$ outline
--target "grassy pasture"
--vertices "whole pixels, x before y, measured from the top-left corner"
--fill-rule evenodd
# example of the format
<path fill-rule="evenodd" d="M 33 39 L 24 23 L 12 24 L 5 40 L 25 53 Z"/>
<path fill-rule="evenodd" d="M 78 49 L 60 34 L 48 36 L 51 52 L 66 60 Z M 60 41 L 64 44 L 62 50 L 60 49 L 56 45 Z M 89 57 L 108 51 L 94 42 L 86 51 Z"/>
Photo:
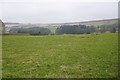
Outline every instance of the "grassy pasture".
<path fill-rule="evenodd" d="M 20 36 L 16 35 L 3 36 L 3 41 L 2 43 L 3 47 L 2 51 L 3 67 L 3 78 L 112 78 L 117 76 L 118 66 L 118 34 L 116 33 L 105 33 L 107 34 L 102 34 L 96 35 L 92 34 L 86 35 L 62 35 L 42 36 Z"/>
<path fill-rule="evenodd" d="M 117 21 L 112 21 L 110 22 L 104 22 L 92 23 L 85 24 L 85 25 L 90 26 L 97 26 L 95 27 L 105 25 L 110 25 L 117 24 Z"/>

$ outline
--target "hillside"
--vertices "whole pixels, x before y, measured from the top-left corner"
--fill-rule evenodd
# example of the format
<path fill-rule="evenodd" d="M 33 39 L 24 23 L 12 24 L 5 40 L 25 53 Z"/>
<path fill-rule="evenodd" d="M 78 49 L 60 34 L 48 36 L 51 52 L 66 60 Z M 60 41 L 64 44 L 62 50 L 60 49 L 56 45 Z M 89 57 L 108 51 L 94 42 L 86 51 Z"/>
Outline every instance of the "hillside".
<path fill-rule="evenodd" d="M 5 23 L 6 27 L 10 27 L 21 26 L 25 27 L 26 26 L 34 27 L 35 26 L 43 27 L 50 26 L 55 26 L 68 25 L 77 25 L 81 24 L 86 25 L 99 25 L 108 24 L 106 25 L 111 24 L 113 24 L 118 22 L 118 19 L 106 19 L 104 20 L 97 20 L 89 21 L 79 22 L 75 22 L 61 23 L 57 23 L 43 24 L 38 24 L 40 23 L 34 24 L 29 24 L 25 23 L 27 24 L 21 23 Z"/>
<path fill-rule="evenodd" d="M 8 22 L 10 23 L 5 23 L 6 30 L 7 32 L 12 28 L 25 28 L 38 27 L 42 27 L 50 29 L 52 33 L 55 33 L 55 30 L 59 27 L 65 25 L 81 25 L 94 26 L 108 25 L 117 24 L 118 20 L 119 19 L 107 19 L 105 20 L 99 20 L 89 21 L 79 22 L 75 22 L 61 23 L 57 23 L 45 24 L 35 23 L 37 24 L 23 23 L 12 23 Z"/>

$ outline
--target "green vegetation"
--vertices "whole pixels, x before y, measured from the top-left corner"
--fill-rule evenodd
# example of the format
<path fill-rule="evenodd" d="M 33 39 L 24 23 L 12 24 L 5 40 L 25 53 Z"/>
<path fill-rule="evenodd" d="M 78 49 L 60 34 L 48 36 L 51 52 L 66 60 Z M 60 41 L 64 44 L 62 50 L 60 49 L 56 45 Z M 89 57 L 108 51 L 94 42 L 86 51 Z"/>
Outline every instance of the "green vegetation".
<path fill-rule="evenodd" d="M 102 25 L 97 27 L 93 26 L 79 25 L 64 25 L 59 28 L 56 29 L 56 34 L 84 34 L 97 33 L 114 33 L 118 31 L 118 25 L 116 24 L 112 24 L 114 25 Z"/>
<path fill-rule="evenodd" d="M 118 32 L 118 24 L 113 24 L 111 25 L 100 25 L 96 27 L 97 26 L 93 26 L 79 25 L 63 25 L 58 27 L 48 26 L 50 27 L 45 26 L 47 27 L 39 27 L 25 28 L 14 28 L 10 29 L 9 33 L 17 33 L 15 34 L 19 33 L 23 33 L 31 35 L 53 35 L 58 34 L 56 35 L 63 34 L 84 34 L 99 33 L 114 33 Z"/>
<path fill-rule="evenodd" d="M 3 47 L 2 51 L 3 51 L 2 57 L 3 61 L 3 78 L 113 78 L 117 76 L 118 68 L 118 34 L 116 33 L 107 33 L 105 34 L 101 34 L 95 35 L 97 34 L 77 35 L 60 35 L 40 36 L 19 36 L 15 35 L 3 36 L 3 44 L 2 42 Z"/>
<path fill-rule="evenodd" d="M 46 35 L 51 34 L 51 31 L 50 30 L 46 28 L 37 27 L 33 27 L 31 28 L 18 28 L 12 29 L 8 32 L 13 33 L 29 33 L 31 35 Z"/>
<path fill-rule="evenodd" d="M 92 23 L 85 24 L 83 25 L 92 26 L 97 26 L 95 27 L 99 26 L 106 25 L 111 25 L 118 24 L 117 21 L 107 21 L 109 22 L 104 22 Z"/>
<path fill-rule="evenodd" d="M 48 27 L 44 27 L 42 28 L 47 28 L 53 33 L 51 34 L 55 34 L 56 29 L 58 28 L 53 26 L 49 26 Z"/>

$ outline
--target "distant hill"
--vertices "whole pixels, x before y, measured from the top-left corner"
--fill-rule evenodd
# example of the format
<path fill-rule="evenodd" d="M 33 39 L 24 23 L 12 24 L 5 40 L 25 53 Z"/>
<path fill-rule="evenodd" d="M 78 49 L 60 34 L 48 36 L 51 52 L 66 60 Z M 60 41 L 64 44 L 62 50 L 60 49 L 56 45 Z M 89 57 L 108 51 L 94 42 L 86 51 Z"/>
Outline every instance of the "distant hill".
<path fill-rule="evenodd" d="M 74 22 L 64 23 L 60 23 L 56 24 L 58 23 L 54 24 L 49 24 L 52 25 L 80 25 L 78 24 L 87 25 L 95 25 L 93 26 L 101 25 L 105 25 L 114 24 L 118 22 L 118 19 L 107 19 L 103 20 L 98 20 L 90 21 L 78 22 Z"/>
<path fill-rule="evenodd" d="M 27 24 L 21 23 L 11 23 L 9 22 L 10 23 L 5 23 L 6 27 L 37 27 L 35 26 L 40 27 L 57 27 L 63 25 L 81 25 L 79 24 L 86 25 L 92 25 L 96 26 L 101 25 L 107 25 L 114 24 L 118 22 L 118 19 L 106 19 L 104 20 L 98 20 L 90 21 L 78 22 L 74 22 L 62 23 L 58 23 L 44 24 L 38 24 L 40 23 L 34 24 L 29 24 L 25 23 Z"/>
<path fill-rule="evenodd" d="M 117 25 L 118 21 L 118 19 L 107 19 L 105 20 L 99 20 L 89 21 L 79 22 L 75 22 L 61 23 L 56 23 L 46 24 L 42 24 L 36 23 L 38 24 L 26 23 L 12 23 L 8 22 L 10 23 L 5 23 L 6 31 L 7 32 L 8 32 L 12 29 L 15 28 L 13 29 L 20 28 L 27 28 L 38 27 L 47 28 L 54 34 L 57 28 L 61 27 L 59 26 L 68 25 L 80 25 L 93 26 L 98 27 L 96 26 L 100 26 L 107 25 L 105 26 L 115 25 L 113 24 Z"/>
<path fill-rule="evenodd" d="M 18 23 L 14 23 L 6 22 L 3 24 L 10 24 L 8 25 L 13 24 L 20 24 Z"/>
<path fill-rule="evenodd" d="M 39 26 L 54 26 L 57 27 L 55 26 L 68 25 L 81 25 L 79 24 L 84 25 L 92 25 L 96 26 L 101 25 L 107 25 L 114 24 L 118 22 L 118 21 L 117 17 L 116 19 L 112 19 L 98 20 L 89 21 L 77 22 L 71 22 L 63 23 L 59 23 L 45 24 L 36 24 Z"/>

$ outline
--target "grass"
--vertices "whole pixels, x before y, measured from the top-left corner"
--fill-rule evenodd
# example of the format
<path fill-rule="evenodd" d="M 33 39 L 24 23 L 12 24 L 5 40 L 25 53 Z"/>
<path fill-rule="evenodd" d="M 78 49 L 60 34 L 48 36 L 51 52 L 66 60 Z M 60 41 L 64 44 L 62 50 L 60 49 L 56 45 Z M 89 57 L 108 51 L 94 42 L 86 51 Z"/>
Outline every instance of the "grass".
<path fill-rule="evenodd" d="M 94 23 L 84 24 L 87 26 L 96 26 L 94 27 L 105 25 L 109 25 L 118 24 L 117 21 L 112 21 L 110 22 L 104 22 Z"/>
<path fill-rule="evenodd" d="M 47 28 L 53 33 L 51 34 L 55 34 L 56 29 L 58 28 L 53 26 L 49 26 L 48 27 L 44 27 L 42 28 Z"/>
<path fill-rule="evenodd" d="M 2 42 L 3 47 L 2 51 L 3 51 L 2 57 L 3 61 L 3 78 L 112 78 L 117 77 L 118 67 L 118 34 L 116 33 L 107 33 L 105 34 L 101 34 L 97 35 L 93 34 L 85 35 L 62 35 L 42 36 L 19 36 L 15 35 L 3 36 L 3 44 Z"/>

